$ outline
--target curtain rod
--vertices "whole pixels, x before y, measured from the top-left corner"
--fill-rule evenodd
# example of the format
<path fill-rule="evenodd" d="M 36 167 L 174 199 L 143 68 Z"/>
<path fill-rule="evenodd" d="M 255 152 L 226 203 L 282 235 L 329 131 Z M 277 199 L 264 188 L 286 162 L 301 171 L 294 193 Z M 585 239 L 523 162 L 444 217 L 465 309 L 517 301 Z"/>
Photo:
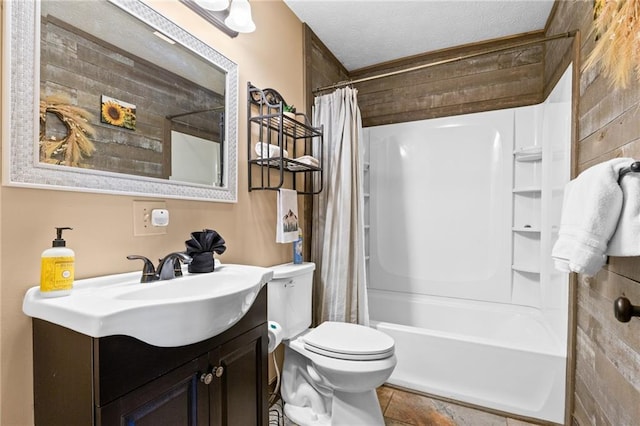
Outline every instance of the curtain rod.
<path fill-rule="evenodd" d="M 168 115 L 164 118 L 171 120 L 185 116 L 195 114 L 207 112 L 212 112 L 223 111 L 225 107 L 226 106 L 222 105 L 217 107 L 199 110 L 172 115 Z"/>
<path fill-rule="evenodd" d="M 421 65 L 407 68 L 385 73 L 357 79 L 353 80 L 342 81 L 335 84 L 314 89 L 311 93 L 315 94 L 322 91 L 344 87 L 354 84 L 397 75 L 405 73 L 419 70 L 430 67 L 459 61 L 487 54 L 494 53 L 523 46 L 565 38 L 570 38 L 576 36 L 577 30 L 571 31 L 533 40 L 517 43 L 510 45 L 474 53 L 467 54 L 452 58 L 442 60 Z"/>

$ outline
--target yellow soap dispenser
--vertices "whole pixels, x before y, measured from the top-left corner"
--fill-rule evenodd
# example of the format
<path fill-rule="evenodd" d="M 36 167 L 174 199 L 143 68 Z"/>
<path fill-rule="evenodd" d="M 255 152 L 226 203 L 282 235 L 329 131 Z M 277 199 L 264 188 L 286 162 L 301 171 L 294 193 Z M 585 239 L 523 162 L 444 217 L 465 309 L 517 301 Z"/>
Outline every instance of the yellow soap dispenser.
<path fill-rule="evenodd" d="M 52 241 L 52 247 L 43 251 L 41 258 L 40 294 L 44 297 L 56 297 L 69 295 L 73 287 L 74 275 L 74 266 L 75 254 L 73 250 L 66 247 L 66 243 L 62 236 L 62 230 L 70 230 L 73 228 L 67 227 L 56 227 L 57 233 L 57 238 Z"/>

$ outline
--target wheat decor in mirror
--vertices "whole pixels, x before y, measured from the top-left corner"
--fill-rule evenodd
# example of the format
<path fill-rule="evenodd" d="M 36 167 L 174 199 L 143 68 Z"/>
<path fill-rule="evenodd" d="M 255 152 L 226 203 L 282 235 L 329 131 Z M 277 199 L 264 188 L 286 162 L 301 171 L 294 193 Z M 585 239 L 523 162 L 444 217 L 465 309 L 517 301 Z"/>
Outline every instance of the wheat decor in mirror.
<path fill-rule="evenodd" d="M 4 128 L 3 184 L 18 186 L 231 202 L 237 201 L 237 104 L 238 80 L 237 65 L 140 0 L 104 0 L 94 1 L 44 0 L 37 2 L 7 2 L 4 17 L 4 61 L 11 69 L 3 81 L 5 123 L 11 123 Z"/>

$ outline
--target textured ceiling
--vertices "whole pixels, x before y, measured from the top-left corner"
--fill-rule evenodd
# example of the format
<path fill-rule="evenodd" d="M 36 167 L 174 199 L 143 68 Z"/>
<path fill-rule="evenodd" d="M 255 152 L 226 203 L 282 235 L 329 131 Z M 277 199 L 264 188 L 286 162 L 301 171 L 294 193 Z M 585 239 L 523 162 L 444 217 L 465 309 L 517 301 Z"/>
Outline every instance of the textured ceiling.
<path fill-rule="evenodd" d="M 490 39 L 543 29 L 555 0 L 411 0 L 384 1 L 380 0 L 283 0 L 301 21 L 305 22 L 349 71 L 408 56 Z"/>

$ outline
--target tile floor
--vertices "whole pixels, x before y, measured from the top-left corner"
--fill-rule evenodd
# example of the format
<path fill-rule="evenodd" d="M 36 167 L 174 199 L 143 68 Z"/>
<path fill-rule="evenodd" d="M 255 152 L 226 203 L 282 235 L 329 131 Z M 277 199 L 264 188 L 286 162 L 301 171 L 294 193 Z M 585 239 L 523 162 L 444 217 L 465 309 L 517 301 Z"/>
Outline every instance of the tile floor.
<path fill-rule="evenodd" d="M 463 406 L 434 399 L 421 395 L 386 386 L 383 386 L 377 389 L 378 398 L 383 412 L 386 426 L 527 426 L 538 425 L 535 423 L 530 423 L 493 414 Z M 281 411 L 279 406 L 273 406 L 270 415 L 270 425 L 279 426 L 297 426 L 287 419 L 279 420 Z"/>
<path fill-rule="evenodd" d="M 421 395 L 385 386 L 377 389 L 378 397 L 383 413 L 386 426 L 527 426 L 535 424 L 505 417 L 463 406 L 434 399 Z"/>

